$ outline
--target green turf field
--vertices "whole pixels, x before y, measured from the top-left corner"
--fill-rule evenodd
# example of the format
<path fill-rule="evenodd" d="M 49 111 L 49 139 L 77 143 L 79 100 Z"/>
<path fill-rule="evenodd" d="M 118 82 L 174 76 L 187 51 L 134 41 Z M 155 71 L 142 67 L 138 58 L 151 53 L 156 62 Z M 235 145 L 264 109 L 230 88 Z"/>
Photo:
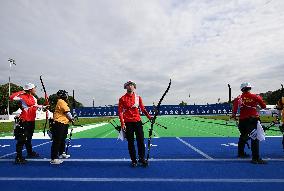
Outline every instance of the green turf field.
<path fill-rule="evenodd" d="M 76 124 L 79 125 L 83 125 L 94 124 L 102 122 L 106 122 L 114 118 L 115 117 L 99 117 L 95 118 L 80 118 L 80 119 L 75 121 Z M 9 136 L 13 135 L 14 122 L 0 122 L 0 136 Z M 35 123 L 35 132 L 38 132 L 43 131 L 44 126 L 45 122 L 45 120 L 36 120 Z M 47 127 L 48 129 L 48 124 Z"/>
<path fill-rule="evenodd" d="M 203 116 L 199 117 L 195 116 L 159 116 L 156 121 L 158 123 L 162 125 L 167 127 L 167 130 L 154 124 L 154 129 L 153 133 L 155 137 L 239 137 L 239 132 L 236 126 L 236 122 L 229 120 L 229 116 Z M 74 138 L 115 138 L 118 136 L 118 132 L 114 128 L 108 121 L 113 120 L 120 125 L 118 117 L 113 118 L 81 118 L 75 123 L 86 126 L 98 124 L 103 123 L 108 123 L 105 125 L 86 130 L 80 132 L 74 133 Z M 0 129 L 0 136 L 7 136 L 12 135 L 13 127 L 13 123 L 12 122 L 8 123 L 2 123 Z M 36 121 L 36 132 L 42 132 L 45 120 Z M 272 136 L 278 136 L 282 135 L 281 132 L 271 131 L 267 131 L 265 135 Z M 148 137 L 148 129 L 151 127 L 149 122 L 144 125 L 144 129 L 145 137 Z M 272 121 L 272 118 L 266 117 L 260 120 L 266 122 Z M 147 120 L 144 116 L 141 121 L 146 122 Z M 80 126 L 75 128 L 81 128 Z M 274 129 L 278 129 L 275 126 Z"/>
<path fill-rule="evenodd" d="M 167 130 L 154 124 L 154 130 L 153 132 L 155 137 L 239 137 L 239 132 L 236 125 L 236 122 L 232 121 L 228 121 L 219 119 L 213 119 L 200 117 L 170 116 L 159 116 L 156 121 L 160 124 L 167 127 Z M 107 124 L 102 126 L 91 129 L 74 134 L 74 138 L 114 138 L 118 136 L 118 133 L 111 124 Z M 268 131 L 265 133 L 269 136 L 278 136 L 282 135 L 281 132 Z M 144 126 L 145 137 L 148 137 L 148 130 L 150 127 L 150 123 L 146 123 Z M 142 117 L 142 121 L 145 122 L 147 121 L 145 117 Z M 115 118 L 116 123 L 119 124 L 119 119 Z"/>

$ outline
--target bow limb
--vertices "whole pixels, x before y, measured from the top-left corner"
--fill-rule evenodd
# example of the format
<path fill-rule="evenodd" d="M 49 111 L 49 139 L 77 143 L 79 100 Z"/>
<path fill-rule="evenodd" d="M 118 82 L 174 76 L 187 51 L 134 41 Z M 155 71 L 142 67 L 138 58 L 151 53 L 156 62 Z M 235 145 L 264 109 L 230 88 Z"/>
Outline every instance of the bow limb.
<path fill-rule="evenodd" d="M 40 79 L 42 87 L 44 91 L 45 96 L 45 100 L 44 105 L 49 105 L 49 102 L 47 93 L 42 79 L 42 76 L 40 76 Z M 46 118 L 44 126 L 44 130 L 43 131 L 45 137 L 45 135 L 46 128 L 48 121 L 48 111 L 46 108 Z"/>
<path fill-rule="evenodd" d="M 151 144 L 151 140 L 153 131 L 153 127 L 155 123 L 157 116 L 158 115 L 160 111 L 160 107 L 162 102 L 164 98 L 168 92 L 171 86 L 171 78 L 170 81 L 166 90 L 163 94 L 159 101 L 157 106 L 155 110 L 155 113 L 151 121 L 151 126 L 149 131 L 148 146 L 147 160 L 146 158 L 147 162 L 148 161 L 150 153 Z"/>

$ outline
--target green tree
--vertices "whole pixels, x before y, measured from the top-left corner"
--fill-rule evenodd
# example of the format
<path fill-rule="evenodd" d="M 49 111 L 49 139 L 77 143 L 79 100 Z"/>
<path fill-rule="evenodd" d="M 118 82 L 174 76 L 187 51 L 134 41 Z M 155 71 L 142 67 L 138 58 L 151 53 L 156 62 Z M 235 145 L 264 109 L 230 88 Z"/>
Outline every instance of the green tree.
<path fill-rule="evenodd" d="M 9 84 L 7 83 L 8 84 L 0 85 L 0 115 L 7 114 L 8 101 L 9 97 Z M 19 102 L 17 101 L 10 101 L 9 105 L 10 107 L 10 114 L 15 111 L 19 108 Z M 23 90 L 24 89 L 20 86 L 17 86 L 16 84 L 11 83 L 11 93 Z"/>
<path fill-rule="evenodd" d="M 179 103 L 179 106 L 186 106 L 188 104 L 186 102 L 182 101 L 183 102 Z"/>
<path fill-rule="evenodd" d="M 267 103 L 265 104 L 271 105 L 275 105 L 280 98 L 281 98 L 281 89 L 279 89 L 275 91 L 269 91 L 265 93 L 260 93 L 260 96 L 262 96 L 264 100 Z"/>
<path fill-rule="evenodd" d="M 9 96 L 9 84 L 7 83 L 8 84 L 0 85 L 0 115 L 8 114 L 7 113 L 7 108 Z M 54 111 L 55 106 L 57 102 L 57 95 L 55 94 L 51 94 L 49 97 L 49 103 L 51 106 L 51 111 Z M 17 110 L 20 107 L 20 103 L 17 101 L 10 101 L 10 114 Z M 17 92 L 23 90 L 23 87 L 19 86 L 15 84 L 11 83 L 11 94 L 15 92 Z M 41 97 L 38 97 L 36 94 L 37 101 L 39 105 L 44 105 L 45 101 L 45 98 Z M 68 104 L 71 109 L 73 106 L 73 98 L 72 96 L 68 96 Z M 75 99 L 75 106 L 76 108 L 81 107 L 83 107 L 83 104 L 79 102 Z"/>
<path fill-rule="evenodd" d="M 58 98 L 56 94 L 53 94 L 49 96 L 50 111 L 54 112 L 54 111 Z M 68 105 L 72 110 L 74 106 L 73 102 L 73 98 L 72 96 L 68 96 L 68 102 L 67 100 Z M 83 107 L 83 104 L 77 101 L 76 100 L 75 98 L 74 102 L 75 100 L 75 108 L 82 107 Z M 43 102 L 44 104 L 44 100 L 43 98 Z"/>

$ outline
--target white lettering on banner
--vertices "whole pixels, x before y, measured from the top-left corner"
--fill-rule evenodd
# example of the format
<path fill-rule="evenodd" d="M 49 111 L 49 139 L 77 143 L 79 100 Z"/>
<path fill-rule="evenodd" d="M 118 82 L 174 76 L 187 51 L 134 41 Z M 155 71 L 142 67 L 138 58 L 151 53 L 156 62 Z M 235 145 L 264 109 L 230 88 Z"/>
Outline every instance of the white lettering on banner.
<path fill-rule="evenodd" d="M 231 111 L 228 104 L 208 104 L 206 105 L 197 105 L 181 106 L 169 105 L 161 106 L 159 113 L 161 115 L 198 115 L 203 114 L 201 115 L 208 114 L 226 114 L 231 113 Z M 116 116 L 117 114 L 117 107 L 115 106 L 113 107 L 108 107 L 82 108 L 78 108 L 77 110 L 79 114 L 77 115 L 81 117 L 88 116 Z M 146 110 L 148 111 L 150 115 L 154 114 L 153 106 L 146 106 Z M 139 113 L 143 115 L 143 113 L 139 109 Z"/>

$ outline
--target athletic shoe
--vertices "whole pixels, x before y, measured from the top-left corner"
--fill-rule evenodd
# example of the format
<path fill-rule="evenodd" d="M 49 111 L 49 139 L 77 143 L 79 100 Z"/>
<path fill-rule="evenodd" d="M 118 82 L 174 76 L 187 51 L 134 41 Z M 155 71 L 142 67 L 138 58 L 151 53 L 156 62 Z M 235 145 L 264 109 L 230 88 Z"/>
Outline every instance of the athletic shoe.
<path fill-rule="evenodd" d="M 258 159 L 253 159 L 252 158 L 251 163 L 256 164 L 267 164 L 267 161 L 263 160 L 260 158 Z"/>
<path fill-rule="evenodd" d="M 245 153 L 241 154 L 238 154 L 238 158 L 249 158 L 251 156 L 249 154 Z"/>
<path fill-rule="evenodd" d="M 70 155 L 69 155 L 64 152 L 60 155 L 59 154 L 59 159 L 66 159 L 70 158 Z"/>
<path fill-rule="evenodd" d="M 138 163 L 144 167 L 148 166 L 148 161 L 147 161 L 144 159 L 140 159 L 139 158 Z"/>
<path fill-rule="evenodd" d="M 27 158 L 38 158 L 39 156 L 39 154 L 34 151 L 31 151 L 33 152 L 29 154 L 28 153 Z"/>
<path fill-rule="evenodd" d="M 54 164 L 58 165 L 62 163 L 63 163 L 63 161 L 59 159 L 54 159 L 50 161 L 50 164 Z"/>
<path fill-rule="evenodd" d="M 15 160 L 15 164 L 26 164 L 27 162 L 27 160 L 23 157 L 16 157 Z"/>
<path fill-rule="evenodd" d="M 135 168 L 136 166 L 137 168 L 137 161 L 132 161 L 131 163 L 131 167 Z"/>

